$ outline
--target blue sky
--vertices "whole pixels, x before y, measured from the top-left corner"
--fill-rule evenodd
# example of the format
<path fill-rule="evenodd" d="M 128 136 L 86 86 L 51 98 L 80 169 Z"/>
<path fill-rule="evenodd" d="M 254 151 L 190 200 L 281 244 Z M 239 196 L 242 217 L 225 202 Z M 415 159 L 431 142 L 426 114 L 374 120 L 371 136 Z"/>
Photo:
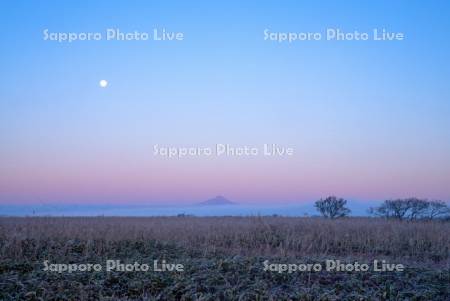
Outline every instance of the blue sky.
<path fill-rule="evenodd" d="M 446 199 L 450 198 L 450 97 L 448 81 L 450 74 L 448 30 L 449 26 L 450 4 L 446 1 L 423 2 L 419 1 L 381 1 L 371 4 L 348 0 L 344 4 L 334 1 L 301 2 L 297 1 L 206 2 L 166 1 L 63 1 L 3 1 L 1 6 L 0 92 L 0 202 L 33 202 L 40 200 L 59 202 L 146 202 L 203 200 L 219 193 L 242 202 L 306 201 L 328 194 L 338 194 L 355 199 L 377 199 L 410 195 Z M 152 156 L 152 145 L 211 145 L 217 143 L 256 145 L 275 143 L 296 148 L 295 157 L 282 159 L 251 158 L 247 160 L 202 158 L 171 161 Z M 43 40 L 43 29 L 55 32 L 103 32 L 107 28 L 118 28 L 122 31 L 151 31 L 155 28 L 184 33 L 185 40 L 177 42 L 129 41 L 99 41 L 60 43 Z M 374 28 L 405 33 L 405 41 L 310 41 L 290 43 L 263 41 L 264 29 L 278 32 L 322 31 L 328 28 L 339 28 L 345 31 L 371 32 Z M 109 87 L 103 90 L 97 85 L 100 79 L 108 79 Z"/>

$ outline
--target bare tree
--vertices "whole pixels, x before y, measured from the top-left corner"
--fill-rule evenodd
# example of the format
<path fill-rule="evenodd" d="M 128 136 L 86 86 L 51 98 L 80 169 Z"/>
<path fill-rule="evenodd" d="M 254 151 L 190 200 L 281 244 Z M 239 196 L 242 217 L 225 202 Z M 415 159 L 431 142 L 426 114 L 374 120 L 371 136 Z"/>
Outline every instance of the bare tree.
<path fill-rule="evenodd" d="M 373 214 L 373 215 L 387 218 L 417 220 L 427 218 L 429 219 L 442 218 L 450 215 L 450 209 L 447 204 L 441 201 L 429 201 L 425 199 L 411 198 L 406 199 L 386 200 L 379 207 L 370 208 L 369 213 Z"/>
<path fill-rule="evenodd" d="M 338 198 L 334 196 L 331 196 L 324 199 L 321 199 L 315 202 L 315 206 L 318 211 L 325 217 L 333 219 L 335 218 L 344 217 L 350 214 L 351 211 L 346 206 L 347 201 L 341 198 Z"/>
<path fill-rule="evenodd" d="M 405 200 L 399 199 L 395 199 L 397 200 L 387 200 L 382 203 L 379 207 L 375 207 L 370 209 L 371 213 L 377 216 L 386 217 L 386 218 L 403 219 L 405 218 L 409 209 L 409 204 Z"/>
<path fill-rule="evenodd" d="M 440 218 L 444 218 L 450 216 L 450 208 L 445 202 L 438 200 L 434 200 L 429 202 L 429 205 L 427 213 L 427 217 L 431 219 Z"/>
<path fill-rule="evenodd" d="M 412 220 L 423 218 L 427 211 L 431 203 L 427 201 L 427 200 L 415 198 L 410 198 L 404 200 L 409 208 L 408 210 L 408 214 L 407 214 L 409 219 Z"/>

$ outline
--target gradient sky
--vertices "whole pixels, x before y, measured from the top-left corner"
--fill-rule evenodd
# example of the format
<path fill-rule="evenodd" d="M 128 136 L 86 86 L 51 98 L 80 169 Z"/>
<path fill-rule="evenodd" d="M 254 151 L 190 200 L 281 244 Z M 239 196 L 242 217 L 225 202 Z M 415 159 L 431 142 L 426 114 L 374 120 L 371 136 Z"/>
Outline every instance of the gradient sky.
<path fill-rule="evenodd" d="M 370 5 L 359 1 L 313 1 L 309 3 L 297 1 L 221 1 L 159 1 L 1 1 L 0 96 L 0 203 L 163 203 L 200 201 L 221 193 L 234 201 L 254 203 L 301 202 L 332 194 L 352 199 L 369 200 L 411 196 L 450 200 L 450 4 L 446 1 L 379 1 Z M 209 147 L 218 143 L 255 146 L 272 143 L 295 148 L 295 156 L 279 158 L 198 158 L 170 159 L 153 156 L 153 145 Z M 98 41 L 63 43 L 44 41 L 42 31 L 48 29 L 53 32 L 103 32 L 108 28 L 118 28 L 123 31 L 151 31 L 155 28 L 184 32 L 185 40 L 178 42 L 131 41 L 126 42 Z M 264 41 L 263 31 L 267 28 L 274 32 L 323 31 L 327 28 L 339 28 L 345 31 L 371 32 L 374 28 L 403 32 L 407 37 L 404 41 L 379 42 L 369 41 L 318 41 L 283 43 Z M 104 90 L 97 83 L 103 78 L 110 82 Z"/>

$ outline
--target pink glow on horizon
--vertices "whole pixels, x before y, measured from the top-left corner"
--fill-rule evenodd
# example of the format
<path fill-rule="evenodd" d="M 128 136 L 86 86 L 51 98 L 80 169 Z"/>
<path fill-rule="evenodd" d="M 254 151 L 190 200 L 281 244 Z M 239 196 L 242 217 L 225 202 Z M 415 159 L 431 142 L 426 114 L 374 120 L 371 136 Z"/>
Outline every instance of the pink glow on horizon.
<path fill-rule="evenodd" d="M 219 194 L 238 202 L 249 202 L 265 204 L 280 202 L 296 202 L 309 201 L 328 195 L 337 195 L 348 198 L 364 200 L 382 199 L 409 196 L 445 199 L 450 195 L 450 189 L 445 180 L 449 178 L 446 170 L 437 168 L 416 172 L 414 165 L 392 168 L 387 164 L 377 166 L 377 162 L 358 165 L 343 161 L 328 162 L 324 160 L 319 164 L 313 161 L 288 159 L 272 160 L 217 160 L 213 163 L 200 160 L 149 160 L 144 163 L 133 160 L 114 161 L 110 157 L 91 162 L 87 161 L 80 165 L 70 160 L 63 164 L 57 161 L 23 166 L 15 165 L 0 177 L 0 194 L 2 203 L 15 203 L 43 201 L 65 202 L 132 203 L 147 202 L 151 203 L 172 202 L 188 203 L 204 200 Z M 430 176 L 422 176 L 425 172 Z"/>

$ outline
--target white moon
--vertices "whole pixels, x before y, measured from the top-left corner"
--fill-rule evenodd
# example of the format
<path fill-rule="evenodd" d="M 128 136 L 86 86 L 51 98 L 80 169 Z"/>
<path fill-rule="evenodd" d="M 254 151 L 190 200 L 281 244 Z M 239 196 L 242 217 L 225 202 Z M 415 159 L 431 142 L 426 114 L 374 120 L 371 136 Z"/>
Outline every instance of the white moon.
<path fill-rule="evenodd" d="M 107 87 L 108 83 L 108 81 L 106 80 L 100 80 L 99 83 L 100 87 L 104 88 Z"/>

